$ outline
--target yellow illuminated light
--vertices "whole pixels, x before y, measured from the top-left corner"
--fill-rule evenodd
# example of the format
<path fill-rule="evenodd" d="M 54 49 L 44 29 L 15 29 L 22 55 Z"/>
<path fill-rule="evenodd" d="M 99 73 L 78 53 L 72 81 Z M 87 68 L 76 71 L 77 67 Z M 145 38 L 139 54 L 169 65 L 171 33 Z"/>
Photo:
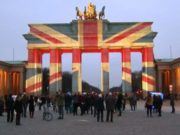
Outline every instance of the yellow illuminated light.
<path fill-rule="evenodd" d="M 179 94 L 180 92 L 180 68 L 177 68 L 177 73 L 176 71 L 177 79 L 177 88 Z"/>

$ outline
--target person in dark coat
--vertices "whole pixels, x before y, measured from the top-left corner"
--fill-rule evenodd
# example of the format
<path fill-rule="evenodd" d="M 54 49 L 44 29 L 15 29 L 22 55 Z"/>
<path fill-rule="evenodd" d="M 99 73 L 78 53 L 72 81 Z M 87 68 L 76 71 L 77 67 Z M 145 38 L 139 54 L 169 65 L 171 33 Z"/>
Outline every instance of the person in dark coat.
<path fill-rule="evenodd" d="M 8 100 L 7 98 L 5 105 L 6 103 L 7 115 L 7 122 L 13 122 L 14 114 L 14 101 L 11 94 L 10 96 L 9 94 Z"/>
<path fill-rule="evenodd" d="M 2 98 L 0 98 L 0 116 L 3 116 L 4 108 L 4 102 Z"/>
<path fill-rule="evenodd" d="M 172 108 L 172 109 L 171 113 L 175 113 L 175 100 L 174 102 L 175 98 L 173 94 L 171 94 L 170 97 L 170 104 Z"/>
<path fill-rule="evenodd" d="M 109 115 L 110 113 L 111 119 L 110 121 L 113 122 L 113 114 L 115 107 L 115 99 L 111 92 L 109 92 L 109 94 L 106 98 L 106 108 L 107 106 L 106 110 L 107 108 L 107 113 L 106 122 L 109 122 Z"/>
<path fill-rule="evenodd" d="M 14 103 L 14 108 L 16 112 L 16 125 L 21 125 L 20 122 L 21 115 L 23 111 L 22 106 L 23 105 L 22 102 L 22 97 L 20 93 L 16 98 L 15 105 Z"/>
<path fill-rule="evenodd" d="M 25 117 L 26 117 L 26 115 L 28 103 L 29 100 L 27 95 L 25 94 L 27 93 L 23 93 L 22 99 L 21 99 L 23 106 L 23 111 L 22 116 Z"/>
<path fill-rule="evenodd" d="M 154 108 L 153 109 L 153 113 L 157 113 L 158 112 L 157 103 L 157 98 L 155 94 L 153 97 L 153 104 Z"/>
<path fill-rule="evenodd" d="M 163 102 L 163 99 L 162 101 L 161 96 L 158 96 L 157 99 L 157 107 L 158 113 L 159 115 L 157 116 L 161 117 L 161 110 Z"/>
<path fill-rule="evenodd" d="M 96 100 L 97 102 L 98 94 L 96 92 L 94 95 L 94 117 L 96 117 L 97 111 Z"/>
<path fill-rule="evenodd" d="M 100 95 L 99 93 L 97 100 L 96 100 L 97 114 L 97 122 L 99 122 L 100 114 L 101 116 L 101 122 L 103 122 L 103 116 L 104 104 L 104 100 L 101 93 Z"/>
<path fill-rule="evenodd" d="M 78 101 L 78 97 L 76 93 L 75 93 L 73 97 L 73 115 L 77 115 Z"/>
<path fill-rule="evenodd" d="M 126 105 L 126 98 L 127 98 L 125 93 L 123 93 L 122 105 L 123 107 L 122 106 L 123 110 L 124 111 L 125 111 Z"/>
<path fill-rule="evenodd" d="M 31 94 L 29 101 L 29 112 L 30 118 L 33 118 L 35 109 L 35 101 L 32 95 Z"/>
<path fill-rule="evenodd" d="M 70 106 L 72 102 L 72 97 L 70 93 L 71 92 L 68 92 L 65 97 L 65 108 L 67 115 L 69 111 L 71 114 L 70 107 Z"/>
<path fill-rule="evenodd" d="M 82 115 L 86 112 L 84 112 L 85 104 L 85 99 L 84 94 L 80 94 L 78 98 L 78 101 L 80 106 L 81 112 L 81 116 L 84 116 Z"/>
<path fill-rule="evenodd" d="M 136 102 L 134 98 L 135 97 L 133 93 L 129 96 L 129 101 L 131 109 L 131 111 L 135 111 L 136 106 Z"/>
<path fill-rule="evenodd" d="M 117 102 L 116 102 L 118 110 L 119 110 L 119 115 L 117 116 L 121 116 L 122 101 L 123 99 L 122 93 L 119 93 Z"/>

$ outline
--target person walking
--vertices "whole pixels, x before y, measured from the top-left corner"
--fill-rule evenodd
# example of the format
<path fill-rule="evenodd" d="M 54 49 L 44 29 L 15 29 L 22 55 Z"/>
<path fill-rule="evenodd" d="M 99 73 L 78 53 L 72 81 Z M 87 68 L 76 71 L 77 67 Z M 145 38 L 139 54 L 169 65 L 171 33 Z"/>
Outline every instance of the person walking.
<path fill-rule="evenodd" d="M 16 112 L 16 125 L 21 125 L 20 122 L 21 115 L 23 111 L 22 105 L 23 107 L 22 98 L 21 94 L 17 94 L 19 95 L 16 97 L 15 105 L 14 103 L 14 108 Z"/>
<path fill-rule="evenodd" d="M 149 117 L 149 113 L 151 118 L 152 116 L 152 108 L 153 102 L 153 98 L 149 92 L 148 95 L 146 99 L 146 103 L 147 111 L 147 117 Z"/>
<path fill-rule="evenodd" d="M 103 116 L 104 104 L 104 100 L 101 93 L 100 95 L 99 93 L 97 100 L 96 100 L 97 114 L 97 121 L 98 123 L 101 115 L 101 122 L 103 122 Z"/>
<path fill-rule="evenodd" d="M 7 117 L 7 122 L 13 122 L 14 114 L 14 101 L 11 94 L 10 96 L 9 94 L 8 100 L 7 98 L 5 105 L 6 103 Z"/>
<path fill-rule="evenodd" d="M 109 92 L 109 94 L 106 98 L 106 108 L 107 106 L 106 110 L 107 108 L 107 113 L 106 122 L 109 122 L 109 114 L 110 116 L 110 121 L 113 122 L 113 114 L 115 107 L 115 99 L 111 92 Z"/>

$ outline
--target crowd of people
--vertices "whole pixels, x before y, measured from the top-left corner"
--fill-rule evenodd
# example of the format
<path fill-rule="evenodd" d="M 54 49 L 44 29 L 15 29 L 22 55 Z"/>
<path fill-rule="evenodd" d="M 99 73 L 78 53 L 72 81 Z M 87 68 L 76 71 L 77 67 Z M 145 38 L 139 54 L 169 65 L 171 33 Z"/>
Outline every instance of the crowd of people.
<path fill-rule="evenodd" d="M 137 99 L 136 94 L 131 93 L 128 97 L 127 94 L 120 92 L 119 93 L 115 92 L 114 93 L 110 92 L 106 95 L 102 94 L 92 93 L 75 93 L 71 94 L 70 92 L 65 94 L 64 95 L 60 89 L 59 91 L 54 94 L 50 96 L 45 96 L 43 95 L 38 97 L 30 95 L 32 96 L 27 96 L 26 93 L 20 94 L 18 94 L 15 100 L 13 99 L 12 95 L 8 95 L 10 96 L 4 102 L 0 99 L 0 116 L 4 115 L 3 114 L 3 106 L 5 105 L 7 113 L 7 122 L 13 122 L 14 118 L 14 110 L 16 114 L 16 125 L 20 125 L 20 121 L 21 117 L 27 117 L 27 108 L 29 105 L 29 117 L 32 118 L 34 117 L 35 106 L 37 105 L 39 106 L 39 110 L 42 110 L 42 106 L 47 105 L 47 107 L 53 106 L 52 107 L 54 112 L 57 112 L 59 115 L 58 119 L 64 119 L 64 109 L 68 115 L 68 113 L 75 115 L 74 116 L 78 115 L 78 108 L 80 108 L 80 115 L 82 116 L 89 113 L 95 117 L 97 117 L 97 121 L 100 122 L 99 121 L 103 122 L 104 120 L 104 110 L 106 110 L 106 122 L 113 122 L 113 116 L 115 112 L 118 112 L 118 116 L 121 116 L 123 111 L 125 111 L 126 107 L 126 103 L 128 102 L 130 106 L 132 112 L 136 110 L 137 106 Z M 147 110 L 147 117 L 152 117 L 152 113 L 158 113 L 160 117 L 161 115 L 161 110 L 163 102 L 161 96 L 153 96 L 149 93 L 147 97 L 146 96 L 145 107 Z M 170 103 L 172 106 L 172 113 L 175 113 L 174 102 L 173 98 L 171 98 Z"/>

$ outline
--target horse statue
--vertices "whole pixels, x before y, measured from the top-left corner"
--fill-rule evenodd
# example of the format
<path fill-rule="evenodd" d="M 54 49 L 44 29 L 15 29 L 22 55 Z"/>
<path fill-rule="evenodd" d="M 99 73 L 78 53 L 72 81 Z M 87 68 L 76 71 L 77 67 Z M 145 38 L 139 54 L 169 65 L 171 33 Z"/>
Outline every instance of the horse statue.
<path fill-rule="evenodd" d="M 105 6 L 103 6 L 103 7 L 99 14 L 99 20 L 102 20 L 105 16 Z"/>
<path fill-rule="evenodd" d="M 76 18 L 77 20 L 77 16 L 78 16 L 80 20 L 82 20 L 83 14 L 84 13 L 80 12 L 78 7 L 76 7 L 77 14 L 76 13 Z"/>
<path fill-rule="evenodd" d="M 90 19 L 90 16 L 88 11 L 87 13 L 86 7 L 85 5 L 84 10 L 84 18 L 85 20 Z"/>
<path fill-rule="evenodd" d="M 96 6 L 94 6 L 93 19 L 97 20 L 97 15 Z"/>

